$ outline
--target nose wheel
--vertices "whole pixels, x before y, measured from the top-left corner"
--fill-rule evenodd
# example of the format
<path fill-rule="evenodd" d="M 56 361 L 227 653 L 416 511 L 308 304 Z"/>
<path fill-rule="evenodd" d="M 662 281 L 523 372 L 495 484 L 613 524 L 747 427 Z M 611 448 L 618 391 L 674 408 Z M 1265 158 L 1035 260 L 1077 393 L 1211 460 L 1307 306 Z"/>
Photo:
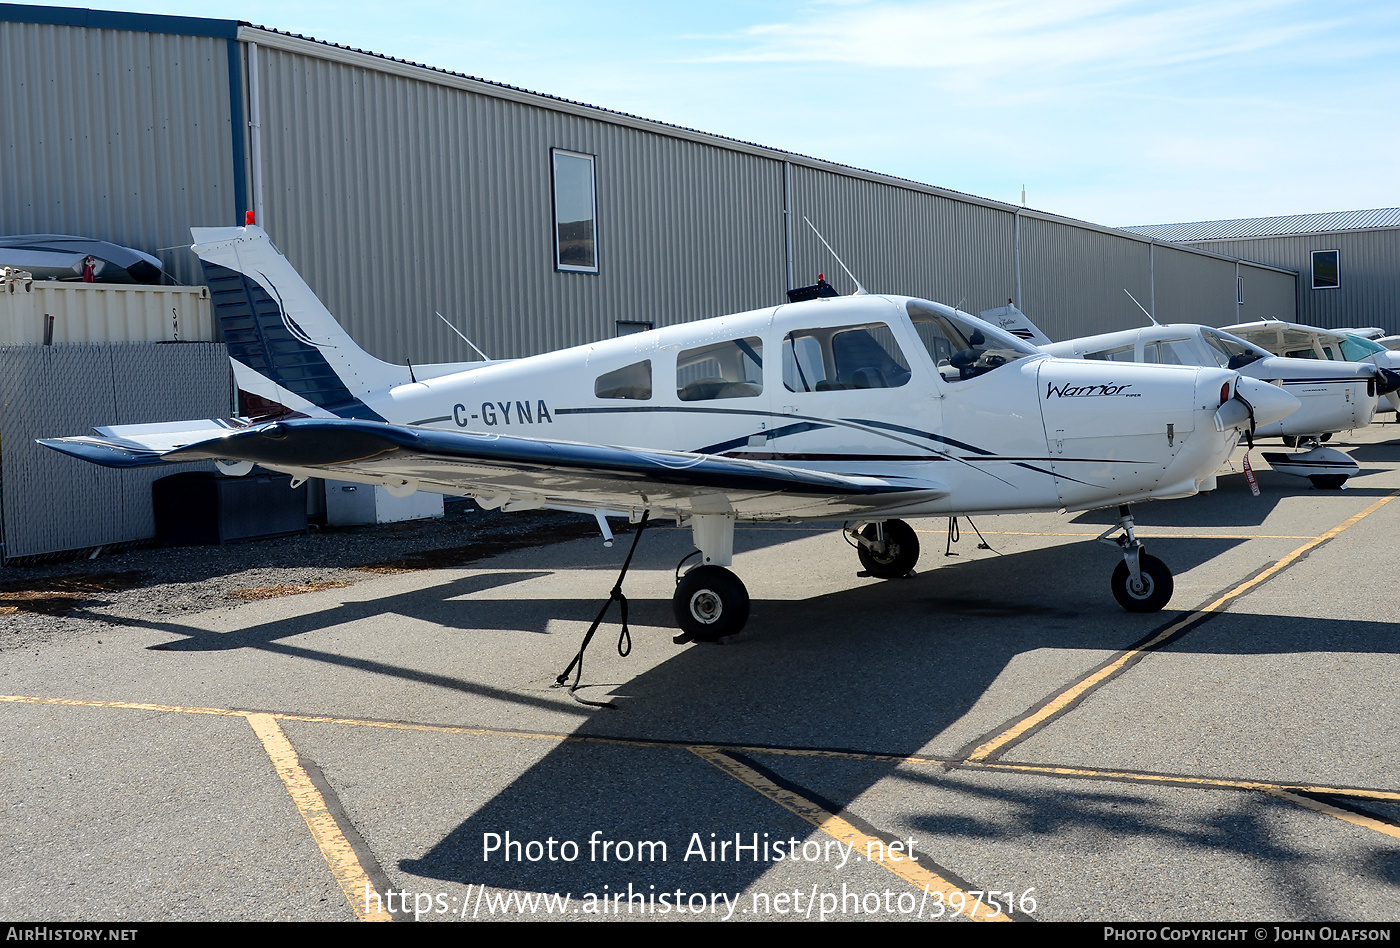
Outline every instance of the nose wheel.
<path fill-rule="evenodd" d="M 1167 605 L 1174 591 L 1173 577 L 1168 567 L 1160 560 L 1143 552 L 1144 543 L 1135 536 L 1133 518 L 1127 506 L 1119 506 L 1119 522 L 1099 537 L 1099 541 L 1115 545 L 1121 550 L 1123 558 L 1112 574 L 1111 586 L 1114 597 L 1123 608 L 1130 612 L 1147 613 L 1159 611 Z M 1121 536 L 1111 537 L 1118 529 L 1123 531 Z"/>
<path fill-rule="evenodd" d="M 692 569 L 679 579 L 673 598 L 673 610 L 678 626 L 692 640 L 713 641 L 739 632 L 746 623 L 750 608 L 749 594 L 741 580 L 726 568 L 710 565 L 702 565 Z"/>

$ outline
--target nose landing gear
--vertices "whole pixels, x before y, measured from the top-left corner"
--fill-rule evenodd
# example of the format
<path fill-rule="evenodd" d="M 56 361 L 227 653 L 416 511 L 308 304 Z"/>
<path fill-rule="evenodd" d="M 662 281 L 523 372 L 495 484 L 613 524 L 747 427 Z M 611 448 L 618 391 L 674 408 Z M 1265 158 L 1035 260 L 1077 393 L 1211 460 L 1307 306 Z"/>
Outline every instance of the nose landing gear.
<path fill-rule="evenodd" d="M 1127 505 L 1119 507 L 1119 522 L 1099 536 L 1098 540 L 1118 547 L 1122 551 L 1123 560 L 1114 570 L 1111 580 L 1111 585 L 1114 597 L 1123 608 L 1131 612 L 1147 613 L 1159 611 L 1166 606 L 1174 591 L 1173 577 L 1167 566 L 1158 559 L 1143 552 L 1144 544 L 1135 535 L 1133 518 Z M 1120 537 L 1110 537 L 1118 530 L 1124 531 Z"/>

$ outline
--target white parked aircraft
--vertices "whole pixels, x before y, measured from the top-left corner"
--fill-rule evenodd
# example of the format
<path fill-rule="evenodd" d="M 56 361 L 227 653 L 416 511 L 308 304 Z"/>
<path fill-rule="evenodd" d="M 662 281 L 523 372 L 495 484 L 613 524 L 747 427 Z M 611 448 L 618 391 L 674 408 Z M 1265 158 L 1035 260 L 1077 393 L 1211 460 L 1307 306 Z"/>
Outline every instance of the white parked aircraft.
<path fill-rule="evenodd" d="M 1358 362 L 1368 362 L 1393 371 L 1400 371 L 1400 352 L 1382 345 L 1378 340 L 1384 337 L 1384 331 L 1378 328 L 1362 330 L 1342 329 L 1332 330 L 1275 320 L 1263 320 L 1255 322 L 1225 327 L 1227 331 L 1276 355 L 1292 358 Z M 1379 412 L 1400 411 L 1400 390 L 1392 390 L 1385 395 L 1385 402 L 1377 407 Z"/>
<path fill-rule="evenodd" d="M 1309 478 L 1316 487 L 1338 488 L 1360 468 L 1346 453 L 1319 445 L 1333 433 L 1370 425 L 1380 396 L 1400 388 L 1400 374 L 1371 363 L 1333 362 L 1276 356 L 1256 345 L 1220 330 L 1196 324 L 1154 324 L 1144 327 L 1050 343 L 1020 311 L 1008 306 L 982 315 L 1002 314 L 999 323 L 1019 335 L 1030 333 L 1042 350 L 1058 357 L 1096 361 L 1174 365 L 1217 366 L 1239 371 L 1242 375 L 1274 383 L 1299 398 L 1302 406 L 1297 412 L 1270 423 L 1260 422 L 1254 434 L 1261 437 L 1279 436 L 1292 446 L 1308 447 L 1300 453 L 1266 452 L 1264 458 L 1274 470 Z"/>
<path fill-rule="evenodd" d="M 510 361 L 405 367 L 380 362 L 357 347 L 258 226 L 194 229 L 193 233 L 241 388 L 274 400 L 294 411 L 277 419 L 242 418 L 97 429 L 99 436 L 55 439 L 45 445 L 111 467 L 215 458 L 227 473 L 246 473 L 254 463 L 301 478 L 317 476 L 380 485 L 402 494 L 420 490 L 473 497 L 487 509 L 549 508 L 592 513 L 608 534 L 605 517 L 667 517 L 690 527 L 703 560 L 679 580 L 673 601 L 677 623 L 694 639 L 714 639 L 739 630 L 749 614 L 749 593 L 730 570 L 736 521 L 845 521 L 865 570 L 881 578 L 908 575 L 918 558 L 917 534 L 899 517 L 1121 507 L 1115 542 L 1123 555 L 1111 581 L 1116 599 L 1131 611 L 1158 611 L 1172 595 L 1172 573 L 1136 538 L 1128 503 L 1195 494 L 1252 424 L 1271 425 L 1299 407 L 1292 395 L 1226 368 L 1109 364 L 1055 359 L 987 323 L 942 304 L 896 296 L 858 295 L 773 306 Z"/>

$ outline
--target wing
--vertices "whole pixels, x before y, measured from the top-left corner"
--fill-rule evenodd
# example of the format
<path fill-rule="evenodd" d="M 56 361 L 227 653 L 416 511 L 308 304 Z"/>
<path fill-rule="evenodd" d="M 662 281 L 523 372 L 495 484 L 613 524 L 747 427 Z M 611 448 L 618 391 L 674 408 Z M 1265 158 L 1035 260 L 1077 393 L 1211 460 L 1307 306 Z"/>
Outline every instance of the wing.
<path fill-rule="evenodd" d="M 226 420 L 97 429 L 100 436 L 42 440 L 41 444 L 104 466 L 125 467 L 209 459 L 248 462 L 291 474 L 380 485 L 401 496 L 419 490 L 475 497 L 484 507 L 514 509 L 545 507 L 676 514 L 734 512 L 741 520 L 840 519 L 878 509 L 937 500 L 949 492 L 941 483 L 918 478 L 837 474 L 768 463 L 707 455 L 419 428 L 348 419 L 301 419 L 252 425 Z"/>

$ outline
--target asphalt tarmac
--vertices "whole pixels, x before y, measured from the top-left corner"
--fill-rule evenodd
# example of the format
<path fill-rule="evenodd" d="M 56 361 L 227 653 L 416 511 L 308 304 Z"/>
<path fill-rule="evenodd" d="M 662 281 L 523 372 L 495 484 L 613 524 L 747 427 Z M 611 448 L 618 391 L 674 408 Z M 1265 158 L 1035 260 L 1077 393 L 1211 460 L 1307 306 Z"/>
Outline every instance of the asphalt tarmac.
<path fill-rule="evenodd" d="M 748 628 L 725 644 L 675 644 L 670 598 L 676 562 L 691 549 L 688 529 L 648 528 L 627 581 L 632 650 L 620 657 L 616 605 L 588 650 L 578 696 L 615 707 L 589 707 L 555 685 L 613 584 L 632 537 L 606 550 L 596 538 L 515 551 L 462 568 L 389 573 L 343 587 L 77 632 L 0 655 L 0 917 L 38 921 L 151 920 L 941 919 L 1123 921 L 1379 921 L 1400 919 L 1400 643 L 1394 575 L 1400 512 L 1400 429 L 1387 423 L 1342 439 L 1364 470 L 1342 491 L 1318 491 L 1255 460 L 1263 494 L 1253 498 L 1241 476 L 1222 477 L 1212 495 L 1135 507 L 1140 536 L 1176 573 L 1175 597 L 1161 614 L 1130 615 L 1115 604 L 1107 581 L 1120 556 L 1093 539 L 1111 523 L 1110 512 L 981 517 L 946 554 L 946 520 L 916 521 L 923 552 L 915 577 L 887 582 L 859 576 L 855 553 L 828 527 L 738 528 L 735 567 L 754 597 Z"/>

